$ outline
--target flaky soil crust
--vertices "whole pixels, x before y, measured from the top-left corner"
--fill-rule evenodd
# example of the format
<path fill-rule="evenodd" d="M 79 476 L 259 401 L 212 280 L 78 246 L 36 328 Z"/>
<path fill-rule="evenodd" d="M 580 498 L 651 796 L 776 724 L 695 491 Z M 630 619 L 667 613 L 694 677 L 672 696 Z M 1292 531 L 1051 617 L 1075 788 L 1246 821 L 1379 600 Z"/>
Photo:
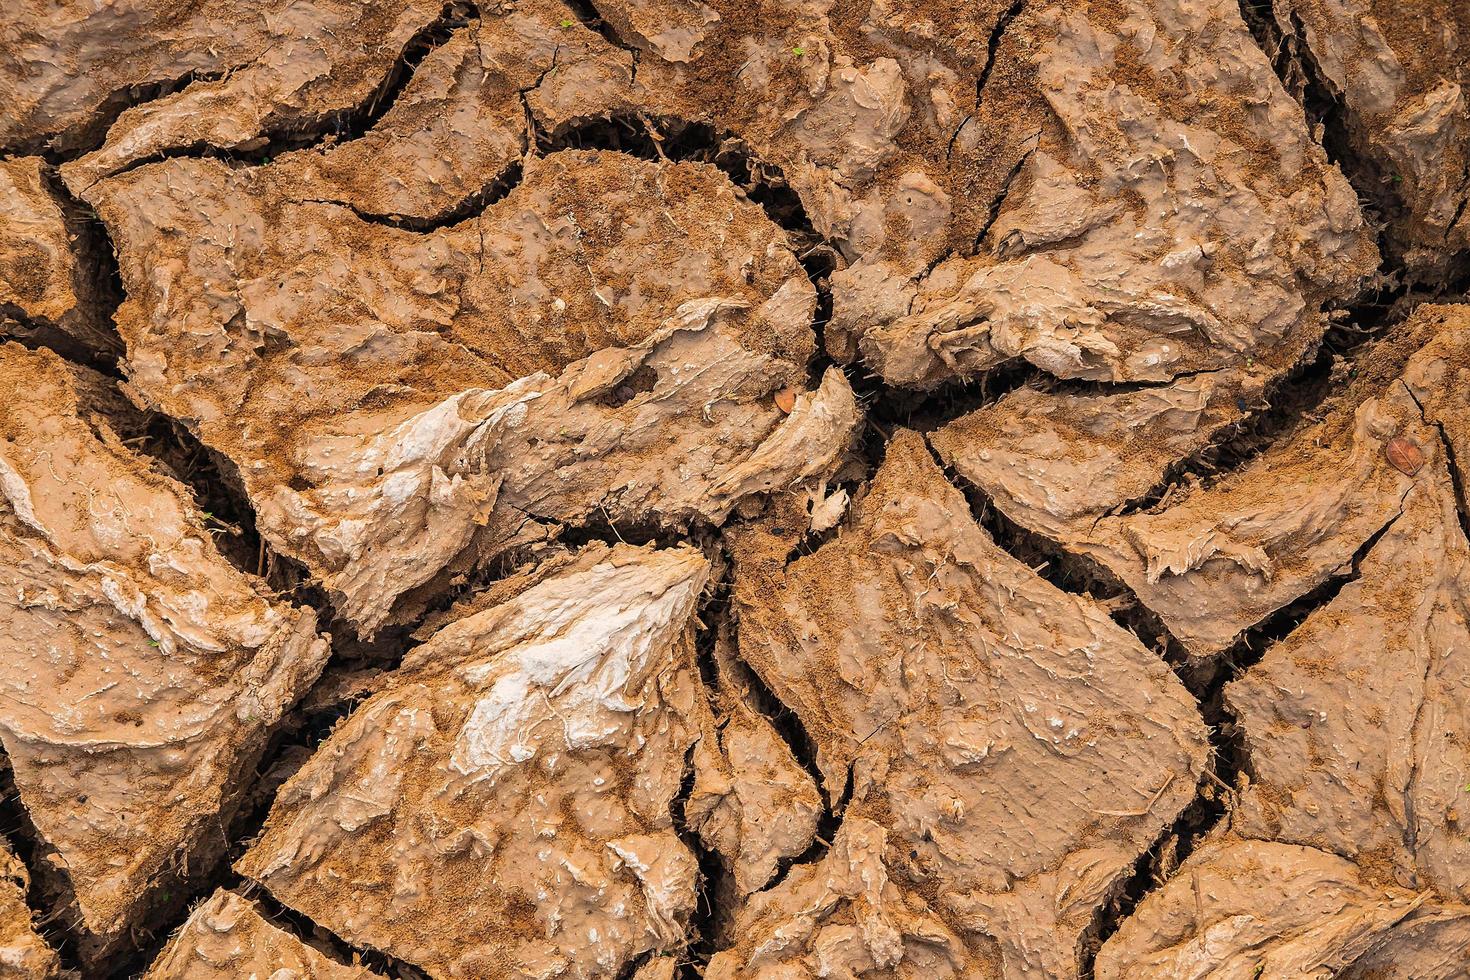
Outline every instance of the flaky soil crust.
<path fill-rule="evenodd" d="M 1451 304 L 1466 264 L 1465 16 L 1426 2 L 1165 0 L 793 0 L 222 2 L 123 0 L 93 8 L 19 0 L 0 33 L 0 598 L 0 742 L 15 791 L 3 802 L 0 974 L 661 980 L 1169 977 L 1464 977 L 1470 943 L 1465 691 L 1469 309 Z"/>

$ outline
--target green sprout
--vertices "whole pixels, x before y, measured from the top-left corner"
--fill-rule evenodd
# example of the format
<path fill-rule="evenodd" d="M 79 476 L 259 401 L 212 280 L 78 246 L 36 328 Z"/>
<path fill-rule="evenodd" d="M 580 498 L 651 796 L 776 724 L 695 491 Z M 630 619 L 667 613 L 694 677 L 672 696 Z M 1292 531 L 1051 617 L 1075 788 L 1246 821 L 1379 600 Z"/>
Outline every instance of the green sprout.
<path fill-rule="evenodd" d="M 802 57 L 805 53 L 805 47 L 801 45 L 797 45 L 792 48 L 792 53 L 797 57 Z"/>
<path fill-rule="evenodd" d="M 574 20 L 570 18 L 563 18 L 560 22 L 560 27 L 564 29 L 571 28 L 574 24 Z"/>
<path fill-rule="evenodd" d="M 155 640 L 149 640 L 148 645 L 155 648 L 159 647 L 159 642 Z"/>

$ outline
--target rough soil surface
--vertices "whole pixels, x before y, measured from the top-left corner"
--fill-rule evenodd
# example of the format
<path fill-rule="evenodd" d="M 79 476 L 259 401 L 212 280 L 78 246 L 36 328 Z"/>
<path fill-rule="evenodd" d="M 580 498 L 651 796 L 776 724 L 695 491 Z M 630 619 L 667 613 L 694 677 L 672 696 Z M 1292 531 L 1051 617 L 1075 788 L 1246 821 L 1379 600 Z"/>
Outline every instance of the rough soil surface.
<path fill-rule="evenodd" d="M 1322 330 L 1321 303 L 1348 296 L 1377 260 L 1348 184 L 1310 138 L 1299 109 L 1277 81 L 1233 4 L 1211 0 L 1162 0 L 1077 6 L 1063 3 L 788 5 L 759 18 L 735 5 L 613 3 L 602 12 L 611 31 L 640 53 L 632 97 L 671 115 L 706 120 L 747 140 L 760 158 L 782 168 L 818 231 L 841 251 L 846 266 L 835 274 L 828 346 L 842 360 L 857 356 L 890 384 L 926 386 L 1023 358 L 1060 377 L 1163 382 L 1187 373 L 1242 365 L 1249 356 L 1288 363 Z"/>
<path fill-rule="evenodd" d="M 735 887 L 743 896 L 763 889 L 786 863 L 806 852 L 816 837 L 824 809 L 818 786 L 768 719 L 753 706 L 745 667 L 738 661 L 727 631 L 715 640 L 719 682 L 711 701 L 716 715 L 713 736 L 702 739 L 695 750 L 695 780 L 685 807 L 685 821 L 730 869 Z"/>
<path fill-rule="evenodd" d="M 50 178 L 41 157 L 0 157 L 0 337 L 23 337 L 41 340 L 72 355 L 98 353 L 114 354 L 121 348 L 114 331 L 98 314 L 99 286 L 93 279 L 82 244 L 47 185 Z"/>
<path fill-rule="evenodd" d="M 1365 0 L 772 0 L 264 0 L 120 0 L 100 5 L 19 0 L 0 22 L 0 795 L 0 976 L 433 980 L 1470 979 L 1470 605 L 1470 245 L 1470 22 L 1459 4 Z"/>
<path fill-rule="evenodd" d="M 1205 845 L 1163 890 L 1147 899 L 1098 956 L 1098 977 L 1183 976 L 1208 948 L 1213 976 L 1291 975 L 1463 977 L 1470 962 L 1470 846 L 1461 815 L 1470 811 L 1467 694 L 1470 683 L 1457 654 L 1470 640 L 1470 541 L 1457 510 L 1453 457 L 1431 427 L 1428 440 L 1412 459 L 1419 465 L 1389 523 L 1352 567 L 1353 579 L 1224 692 L 1250 752 L 1249 776 L 1230 819 L 1228 839 Z M 1424 307 L 1404 326 L 1415 353 L 1390 384 L 1420 407 L 1425 424 L 1462 439 L 1467 435 L 1464 375 L 1470 368 L 1470 308 Z"/>
<path fill-rule="evenodd" d="M 99 152 L 123 165 L 131 160 L 202 142 L 241 150 L 276 128 L 305 127 L 330 112 L 368 101 L 411 37 L 437 17 L 439 6 L 427 0 L 379 0 L 300 3 L 287 0 L 202 5 L 181 0 L 123 0 L 96 11 L 83 6 L 60 6 L 40 0 L 22 0 L 8 12 L 4 35 L 7 56 L 0 65 L 0 97 L 7 109 L 0 125 L 0 144 L 66 150 L 85 145 L 100 128 L 107 137 Z"/>
<path fill-rule="evenodd" d="M 241 872 L 349 942 L 380 949 L 438 976 L 615 976 L 640 954 L 681 949 L 697 897 L 698 861 L 674 829 L 670 807 L 684 780 L 690 751 L 709 722 L 694 661 L 694 615 L 711 568 L 692 547 L 663 551 L 597 544 L 496 585 L 496 604 L 448 624 L 408 655 L 385 689 L 365 701 L 279 793 L 263 836 L 240 863 Z"/>
<path fill-rule="evenodd" d="M 1144 901 L 1097 958 L 1098 979 L 1202 977 L 1323 977 L 1443 980 L 1465 976 L 1465 950 L 1470 942 L 1470 907 L 1435 903 L 1423 894 L 1391 885 L 1376 885 L 1351 862 L 1313 847 L 1256 841 L 1211 842 L 1190 858 L 1169 883 Z"/>
<path fill-rule="evenodd" d="M 836 539 L 788 564 L 792 524 L 744 526 L 732 532 L 735 573 L 733 594 L 743 656 L 798 718 L 813 741 L 828 797 L 844 806 L 844 832 L 821 865 L 810 865 L 753 904 L 736 929 L 741 946 L 711 962 L 715 975 L 737 977 L 784 962 L 819 975 L 838 964 L 855 975 L 878 969 L 960 976 L 1040 969 L 1053 976 L 1076 973 L 1080 938 L 1117 881 L 1194 795 L 1207 752 L 1204 728 L 1191 697 L 1160 660 L 1091 601 L 1062 593 L 997 547 L 931 457 L 920 435 L 897 433 L 872 483 L 854 504 Z M 854 912 L 837 899 L 860 881 L 863 908 Z"/>
<path fill-rule="evenodd" d="M 315 630 L 316 612 L 273 600 L 261 581 L 238 571 L 219 554 L 201 511 L 184 488 L 121 442 L 89 400 L 89 386 L 103 384 L 49 352 L 31 352 L 12 343 L 0 347 L 0 379 L 9 394 L 0 413 L 0 604 L 0 637 L 9 653 L 0 664 L 0 734 L 21 802 L 44 843 L 44 866 L 50 887 L 71 893 L 89 957 L 104 957 L 153 906 L 168 902 L 168 880 L 217 858 L 225 843 L 221 833 L 276 722 L 317 677 L 329 650 Z"/>
<path fill-rule="evenodd" d="M 375 975 L 364 967 L 343 965 L 272 924 L 255 903 L 234 893 L 221 890 L 196 908 L 144 976 L 148 980 L 235 980 L 246 977 L 300 980 L 364 980 Z"/>
<path fill-rule="evenodd" d="M 1253 778 L 1234 824 L 1254 836 L 1311 844 L 1363 861 L 1389 865 L 1406 887 L 1431 888 L 1447 898 L 1470 900 L 1470 840 L 1460 814 L 1469 813 L 1470 729 L 1470 677 L 1457 654 L 1469 642 L 1470 546 L 1456 512 L 1455 493 L 1441 442 L 1426 444 L 1423 464 L 1392 523 L 1356 564 L 1356 578 L 1225 692 L 1250 745 Z M 1443 418 L 1466 434 L 1465 374 L 1470 368 L 1470 318 L 1461 313 L 1451 328 L 1412 357 L 1401 384 L 1423 404 L 1426 418 Z"/>
<path fill-rule="evenodd" d="M 1426 278 L 1442 276 L 1458 265 L 1453 256 L 1470 246 L 1470 224 L 1464 217 L 1470 198 L 1470 54 L 1470 12 L 1463 4 L 1413 0 L 1275 0 L 1267 6 L 1282 37 L 1281 58 L 1288 59 L 1301 89 L 1313 88 L 1312 97 L 1331 99 L 1344 124 L 1342 153 L 1352 153 L 1346 164 L 1357 169 L 1369 194 L 1376 199 L 1390 223 L 1392 242 L 1412 274 Z"/>
<path fill-rule="evenodd" d="M 146 404 L 189 421 L 204 443 L 233 462 L 257 512 L 260 531 L 279 552 L 302 561 L 332 594 L 339 612 L 370 634 L 393 615 L 395 600 L 446 572 L 590 519 L 684 527 L 695 521 L 719 523 L 742 497 L 832 473 L 859 420 L 852 390 L 837 371 L 807 391 L 814 292 L 781 230 L 712 166 L 648 163 L 617 153 L 566 152 L 526 164 L 523 182 L 483 213 L 428 232 L 406 231 L 359 217 L 351 208 L 294 191 L 293 156 L 259 168 L 237 169 L 213 160 L 177 160 L 141 168 L 87 192 L 114 231 L 128 294 L 117 321 L 129 346 L 130 390 Z M 772 397 L 793 387 L 801 393 L 783 410 Z"/>
<path fill-rule="evenodd" d="M 1441 438 L 1435 420 L 1424 417 L 1422 401 L 1391 366 L 1432 336 L 1435 325 L 1447 334 L 1464 329 L 1465 315 L 1460 308 L 1422 308 L 1420 319 L 1397 331 L 1316 419 L 1307 421 L 1239 469 L 1207 485 L 1186 485 L 1155 506 L 1121 514 L 1089 514 L 1074 501 L 1086 491 L 1090 467 L 1102 461 L 1072 462 L 1064 438 L 1051 443 L 1048 450 L 1064 458 L 1056 467 L 1042 455 L 1023 457 L 1002 450 L 1003 443 L 1040 441 L 1022 405 L 1044 413 L 1054 408 L 1034 394 L 1012 399 L 1017 415 L 994 412 L 994 429 L 970 417 L 941 430 L 935 441 L 942 455 L 1012 520 L 1055 537 L 1069 552 L 1092 561 L 1122 581 L 1194 657 L 1220 654 L 1246 629 L 1350 567 L 1358 550 L 1398 519 L 1427 459 L 1435 455 Z M 1448 379 L 1432 393 L 1459 420 L 1465 418 L 1464 392 Z M 985 449 L 962 436 L 968 431 L 991 437 Z M 1410 361 L 1410 372 L 1429 371 L 1430 366 Z M 1071 489 L 1053 495 L 1053 484 Z"/>

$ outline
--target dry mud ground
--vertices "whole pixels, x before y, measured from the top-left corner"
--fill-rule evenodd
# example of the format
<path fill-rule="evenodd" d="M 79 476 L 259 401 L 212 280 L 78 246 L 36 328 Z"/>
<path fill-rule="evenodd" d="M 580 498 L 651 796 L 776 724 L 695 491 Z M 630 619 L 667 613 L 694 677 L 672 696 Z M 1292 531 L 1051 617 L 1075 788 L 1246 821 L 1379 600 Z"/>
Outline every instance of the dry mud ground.
<path fill-rule="evenodd" d="M 454 0 L 9 0 L 0 34 L 0 978 L 675 980 L 1470 978 L 1470 7 L 1452 0 Z"/>

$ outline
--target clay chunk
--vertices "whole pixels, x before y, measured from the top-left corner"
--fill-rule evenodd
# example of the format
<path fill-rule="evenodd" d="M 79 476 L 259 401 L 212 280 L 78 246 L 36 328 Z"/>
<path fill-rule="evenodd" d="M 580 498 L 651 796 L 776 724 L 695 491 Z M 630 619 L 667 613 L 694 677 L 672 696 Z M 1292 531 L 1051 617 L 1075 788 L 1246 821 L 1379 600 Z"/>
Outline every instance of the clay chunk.
<path fill-rule="evenodd" d="M 1470 362 L 1469 308 L 1425 308 L 1412 319 L 1436 334 L 1409 358 L 1398 388 L 1411 394 L 1432 429 L 1400 511 L 1369 547 L 1341 591 L 1265 654 L 1259 663 L 1226 688 L 1226 702 L 1235 713 L 1251 759 L 1251 780 L 1231 823 L 1241 836 L 1317 846 L 1371 867 L 1406 888 L 1429 889 L 1446 901 L 1470 901 L 1470 839 L 1462 816 L 1469 812 L 1470 676 L 1458 655 L 1470 640 L 1470 546 L 1459 514 L 1453 467 L 1460 457 L 1446 451 L 1449 439 L 1469 436 L 1462 387 L 1451 382 Z"/>
<path fill-rule="evenodd" d="M 1382 199 L 1394 247 L 1413 275 L 1431 281 L 1452 269 L 1455 256 L 1470 247 L 1470 220 L 1464 215 L 1470 199 L 1470 66 L 1470 11 L 1465 5 L 1434 0 L 1276 0 L 1264 7 L 1284 35 L 1297 45 L 1297 56 L 1342 106 L 1345 135 L 1370 195 Z"/>
<path fill-rule="evenodd" d="M 1055 538 L 1067 551 L 1096 563 L 1127 585 L 1194 658 L 1212 657 L 1229 648 L 1242 633 L 1325 583 L 1350 573 L 1354 558 L 1400 516 L 1410 491 L 1427 478 L 1426 461 L 1437 456 L 1442 422 L 1470 418 L 1458 373 L 1465 357 L 1459 337 L 1470 322 L 1466 308 L 1424 306 L 1365 354 L 1350 383 L 1276 442 L 1213 481 L 1180 484 L 1156 504 L 1135 506 L 1119 492 L 1137 493 L 1138 484 L 1103 476 L 1109 461 L 1147 456 L 1148 429 L 1124 449 L 1091 454 L 1093 429 L 1071 421 L 1065 403 L 1030 395 L 1002 401 L 940 431 L 934 441 L 941 454 L 1017 523 Z M 1174 408 L 1151 392 L 1128 395 L 1164 408 L 1155 428 L 1166 435 Z M 1065 433 L 1060 441 L 1030 455 L 1053 433 Z M 1450 438 L 1464 438 L 1465 426 L 1449 426 Z"/>
<path fill-rule="evenodd" d="M 35 156 L 0 158 L 0 336 L 34 338 L 82 356 L 115 353 L 119 346 L 116 336 L 100 322 L 93 305 L 97 285 L 90 277 L 94 271 L 81 259 L 60 205 L 47 188 L 44 161 Z"/>
<path fill-rule="evenodd" d="M 1198 371 L 1246 367 L 1251 359 L 1286 362 L 1322 336 L 1324 302 L 1351 297 L 1379 260 L 1352 188 L 1311 136 L 1300 107 L 1283 88 L 1233 2 L 1226 0 L 1140 0 L 1086 5 L 1054 0 L 1015 5 L 997 0 L 957 5 L 882 0 L 856 8 L 788 3 L 758 16 L 731 0 L 606 0 L 597 6 L 610 36 L 639 55 L 633 85 L 604 84 L 606 112 L 635 110 L 704 123 L 737 136 L 796 192 L 815 229 L 840 255 L 826 340 L 837 360 L 858 360 L 889 384 L 927 388 L 1021 358 L 1058 377 L 1125 382 L 1167 382 Z"/>
<path fill-rule="evenodd" d="M 24 865 L 15 855 L 6 841 L 0 838 L 0 980 L 53 980 L 59 976 L 60 964 L 57 954 L 36 931 L 31 910 L 26 899 L 31 879 Z"/>
<path fill-rule="evenodd" d="M 685 808 L 685 819 L 706 846 L 715 851 L 731 869 L 737 892 L 743 897 L 766 887 L 784 863 L 804 853 L 814 840 L 824 807 L 814 778 L 802 767 L 769 720 L 752 707 L 745 666 L 738 661 L 728 632 L 716 638 L 717 688 L 711 693 L 715 717 L 711 732 L 700 741 L 694 756 L 696 778 Z"/>
<path fill-rule="evenodd" d="M 497 180 L 509 178 L 531 146 L 524 94 L 539 88 L 551 74 L 597 71 L 606 75 L 610 86 L 631 72 L 631 59 L 585 28 L 564 26 L 569 10 L 558 0 L 536 0 L 504 6 L 485 5 L 481 12 L 466 10 L 445 27 L 445 37 L 426 52 L 397 91 L 373 96 L 370 106 L 376 116 L 366 128 L 341 124 L 306 147 L 277 155 L 277 180 L 299 182 L 305 194 L 340 203 L 385 222 L 443 222 L 497 189 Z M 76 193 L 173 145 L 230 147 L 253 134 L 245 118 L 235 119 L 240 132 L 221 131 L 218 110 L 205 123 L 189 120 L 194 108 L 186 102 L 169 108 L 165 101 L 145 123 L 126 113 L 102 148 L 61 165 L 60 174 Z M 228 116 L 248 117 L 249 94 L 233 87 L 210 94 L 210 101 Z M 575 101 L 559 111 L 576 112 Z M 270 122 L 259 122 L 262 134 Z"/>
<path fill-rule="evenodd" d="M 1464 977 L 1463 945 L 1456 953 L 1451 944 L 1470 939 L 1470 906 L 1434 904 L 1427 894 L 1371 881 L 1351 862 L 1321 849 L 1282 843 L 1226 840 L 1212 842 L 1190 857 L 1164 887 L 1149 894 L 1100 951 L 1096 965 L 1097 980 L 1172 980 L 1184 976 L 1206 980 L 1283 980 L 1306 977 L 1387 977 L 1423 980 L 1457 980 Z M 1387 972 L 1372 972 L 1387 964 Z"/>
<path fill-rule="evenodd" d="M 1254 780 L 1233 823 L 1246 836 L 1310 844 L 1365 862 L 1391 866 L 1406 888 L 1432 888 L 1448 899 L 1470 901 L 1470 837 L 1462 815 L 1470 813 L 1470 674 L 1458 654 L 1470 641 L 1470 549 L 1456 515 L 1454 496 L 1438 453 L 1422 471 L 1427 479 L 1411 491 L 1402 511 L 1362 560 L 1358 577 L 1227 689 L 1226 696 L 1246 734 Z"/>
<path fill-rule="evenodd" d="M 494 586 L 493 603 L 444 627 L 407 657 L 383 689 L 364 702 L 281 790 L 260 841 L 239 861 L 239 870 L 285 903 L 352 944 L 376 948 L 425 970 L 430 977 L 616 978 L 641 954 L 684 950 L 699 877 L 695 855 L 674 829 L 670 808 L 684 781 L 690 751 L 711 722 L 694 662 L 694 613 L 711 569 L 695 549 L 592 545 L 573 555 L 552 560 Z"/>
<path fill-rule="evenodd" d="M 219 857 L 223 830 L 275 723 L 318 676 L 330 649 L 317 634 L 315 613 L 273 599 L 261 581 L 237 570 L 222 557 L 189 493 L 124 446 L 86 396 L 92 384 L 54 354 L 0 345 L 0 385 L 8 393 L 0 412 L 0 667 L 0 740 L 10 760 L 20 799 L 40 835 L 45 862 L 55 874 L 41 884 L 74 900 L 83 956 L 100 957 L 168 893 L 168 880 Z"/>
<path fill-rule="evenodd" d="M 1224 0 L 1150 0 L 1086 6 L 1060 2 L 1025 4 L 1002 35 L 971 126 L 958 128 L 949 147 L 966 163 L 992 146 L 1015 163 L 1002 184 L 986 189 L 990 209 L 977 233 L 931 268 L 895 261 L 888 240 L 834 278 L 833 338 L 839 354 L 852 349 L 890 384 L 927 387 L 1022 359 L 1058 377 L 1120 382 L 1166 382 L 1194 372 L 1242 367 L 1252 358 L 1274 358 L 1322 334 L 1324 301 L 1352 295 L 1377 261 L 1352 190 L 1307 133 L 1300 109 L 1282 89 L 1235 5 Z M 885 228 L 923 183 L 907 173 L 892 193 Z M 912 72 L 907 76 L 913 104 L 929 86 Z M 920 6 L 893 2 L 896 14 Z M 984 172 L 978 160 L 959 173 Z"/>
<path fill-rule="evenodd" d="M 1116 393 L 1043 392 L 1026 386 L 946 425 L 930 435 L 930 442 L 945 464 L 983 491 L 1012 522 L 1057 541 L 1084 539 L 1101 518 L 1147 496 L 1169 473 L 1171 466 L 1208 447 L 1212 440 L 1242 419 L 1264 390 L 1269 372 L 1220 372 L 1198 374 L 1166 385 Z"/>
<path fill-rule="evenodd" d="M 1127 584 L 1194 657 L 1206 657 L 1227 649 L 1241 632 L 1350 567 L 1355 552 L 1399 515 L 1414 479 L 1393 465 L 1386 450 L 1394 438 L 1422 447 L 1432 445 L 1436 437 L 1407 390 L 1395 384 L 1356 405 L 1343 404 L 1320 424 L 1307 426 L 1215 484 L 1160 509 L 1102 519 L 1079 539 L 1063 543 L 1100 563 Z"/>
<path fill-rule="evenodd" d="M 272 924 L 252 901 L 222 889 L 196 908 L 145 974 L 143 980 L 240 980 L 244 978 L 307 980 L 362 980 L 376 976 L 365 968 L 342 965 Z"/>
<path fill-rule="evenodd" d="M 59 322 L 75 309 L 77 301 L 72 286 L 77 268 L 60 208 L 47 192 L 43 182 L 43 161 L 38 157 L 17 157 L 0 160 L 0 255 L 0 314 L 8 332 L 16 329 L 11 317 L 16 314 L 35 321 Z"/>
<path fill-rule="evenodd" d="M 818 863 L 796 866 L 778 886 L 753 896 L 738 913 L 735 929 L 741 941 L 737 948 L 716 953 L 704 974 L 708 980 L 736 980 L 810 976 L 923 977 L 944 980 L 993 975 L 994 959 L 970 947 L 903 874 L 892 874 L 883 862 L 889 834 L 879 823 L 851 815 L 842 824 L 829 849 Z"/>
<path fill-rule="evenodd" d="M 0 149 L 15 146 L 70 152 L 96 144 L 106 134 L 105 152 L 119 157 L 118 163 L 203 142 L 222 148 L 243 148 L 271 129 L 311 124 L 328 114 L 366 104 L 383 83 L 410 39 L 436 21 L 443 6 L 436 0 L 326 0 L 309 4 L 272 0 L 263 3 L 228 0 L 205 7 L 152 0 L 127 0 L 101 5 L 57 6 L 44 0 L 21 0 L 7 10 L 5 55 L 0 58 Z"/>
<path fill-rule="evenodd" d="M 931 910 L 963 943 L 944 939 L 946 970 L 970 977 L 970 961 L 996 972 L 1077 976 L 1080 939 L 1121 876 L 1192 797 L 1207 754 L 1204 726 L 1192 699 L 1166 666 L 1089 600 L 1061 592 L 1001 550 L 975 522 L 961 493 L 947 481 L 918 434 L 901 432 L 890 441 L 885 461 L 832 540 L 787 564 L 796 540 L 782 517 L 732 530 L 740 654 L 799 719 L 813 741 L 829 799 L 846 802 L 844 826 L 875 823 L 887 842 L 865 839 L 899 892 L 930 895 Z M 807 866 L 811 874 L 778 886 L 780 904 L 795 919 L 772 929 L 808 938 L 785 945 L 742 930 L 733 959 L 816 971 L 841 928 L 820 926 L 803 913 L 824 876 L 846 871 Z M 894 930 L 864 932 L 875 976 L 910 976 L 941 957 L 932 948 L 910 963 Z M 763 896 L 758 917 L 769 923 L 775 914 Z"/>
<path fill-rule="evenodd" d="M 300 196 L 289 163 L 235 170 L 213 161 L 167 161 L 100 184 L 92 196 L 119 245 L 128 299 L 119 313 L 131 389 L 153 407 L 190 421 L 201 440 L 235 462 L 269 543 L 322 579 L 341 613 L 367 634 L 404 615 L 452 573 L 514 546 L 590 520 L 686 527 L 697 521 L 718 523 L 743 497 L 822 479 L 837 467 L 861 416 L 850 387 L 838 370 L 808 388 L 815 295 L 782 231 L 711 166 L 644 162 L 623 154 L 568 151 L 526 162 L 524 179 L 506 198 L 454 225 L 421 233 L 383 226 L 338 205 Z M 788 414 L 772 398 L 787 386 L 801 392 Z"/>

